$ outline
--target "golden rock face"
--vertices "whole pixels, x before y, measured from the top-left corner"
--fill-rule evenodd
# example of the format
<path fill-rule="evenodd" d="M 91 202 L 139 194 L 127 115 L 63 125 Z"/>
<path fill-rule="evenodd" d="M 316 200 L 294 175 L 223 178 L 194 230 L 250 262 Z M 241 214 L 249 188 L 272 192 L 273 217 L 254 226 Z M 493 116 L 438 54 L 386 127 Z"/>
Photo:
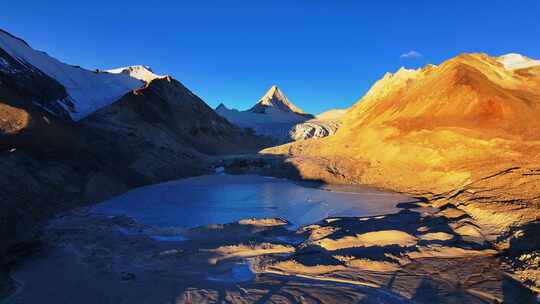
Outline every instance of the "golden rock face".
<path fill-rule="evenodd" d="M 355 175 L 356 182 L 373 184 L 400 190 L 413 190 L 433 192 L 450 190 L 465 184 L 498 166 L 507 164 L 530 163 L 540 149 L 540 80 L 540 66 L 534 66 L 521 69 L 509 69 L 497 58 L 482 54 L 464 54 L 449 60 L 438 66 L 429 65 L 419 70 L 401 69 L 394 74 L 387 74 L 373 86 L 369 92 L 344 115 L 342 126 L 333 137 L 274 148 L 264 151 L 270 153 L 287 153 L 293 157 L 304 157 L 299 167 L 311 178 L 320 178 L 322 174 L 317 173 L 317 164 L 305 160 L 304 156 L 321 157 L 326 159 L 349 158 L 349 163 L 340 171 Z M 346 166 L 358 166 L 354 170 Z"/>
<path fill-rule="evenodd" d="M 7 135 L 15 134 L 27 127 L 30 121 L 30 115 L 26 111 L 6 104 L 0 103 L 0 134 L 9 134 Z"/>
<path fill-rule="evenodd" d="M 539 66 L 524 70 L 508 70 L 494 58 L 481 54 L 461 55 L 448 61 L 437 67 L 429 66 L 415 71 L 401 70 L 395 74 L 384 78 L 374 85 L 373 89 L 353 107 L 346 117 L 342 131 L 347 132 L 354 132 L 361 128 L 373 128 L 376 124 L 394 128 L 405 134 L 421 130 L 433 130 L 439 128 L 457 128 L 477 130 L 480 137 L 491 138 L 495 137 L 510 138 L 522 137 L 527 140 L 538 139 L 540 135 L 537 131 L 540 127 L 539 122 L 534 119 L 540 112 L 540 98 L 537 93 L 540 88 Z"/>

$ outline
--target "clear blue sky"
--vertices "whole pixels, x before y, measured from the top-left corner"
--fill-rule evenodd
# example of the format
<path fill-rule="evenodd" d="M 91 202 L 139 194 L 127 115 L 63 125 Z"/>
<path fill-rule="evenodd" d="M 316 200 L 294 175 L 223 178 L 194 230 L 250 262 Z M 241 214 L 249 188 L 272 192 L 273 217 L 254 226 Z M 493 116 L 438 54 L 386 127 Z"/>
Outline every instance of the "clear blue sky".
<path fill-rule="evenodd" d="M 157 73 L 173 75 L 214 107 L 220 102 L 241 109 L 249 108 L 273 84 L 277 84 L 294 103 L 308 112 L 317 113 L 330 108 L 351 106 L 378 79 L 387 71 L 396 71 L 400 66 L 417 67 L 429 63 L 437 64 L 462 52 L 485 52 L 494 55 L 516 52 L 540 59 L 540 0 L 520 1 L 388 1 L 330 0 L 216 1 L 158 1 L 114 0 L 70 1 L 14 0 L 4 4 L 0 12 L 0 27 L 23 38 L 37 49 L 44 50 L 60 60 L 88 68 L 109 68 L 139 64 L 150 65 Z M 422 55 L 400 58 L 402 54 L 415 50 Z"/>

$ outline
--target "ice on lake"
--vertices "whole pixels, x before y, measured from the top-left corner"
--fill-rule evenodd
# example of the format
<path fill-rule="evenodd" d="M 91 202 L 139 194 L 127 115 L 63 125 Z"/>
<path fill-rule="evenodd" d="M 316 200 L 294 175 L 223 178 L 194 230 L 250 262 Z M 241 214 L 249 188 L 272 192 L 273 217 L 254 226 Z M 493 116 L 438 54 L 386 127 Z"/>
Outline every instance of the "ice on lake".
<path fill-rule="evenodd" d="M 99 204 L 92 209 L 96 212 L 111 215 L 126 215 L 132 217 L 140 223 L 160 227 L 175 227 L 190 228 L 203 225 L 228 223 L 247 218 L 258 218 L 277 217 L 287 219 L 294 227 L 317 222 L 327 217 L 342 216 L 366 216 L 392 213 L 398 211 L 397 204 L 411 199 L 399 194 L 381 191 L 365 187 L 348 187 L 345 192 L 340 187 L 320 186 L 313 183 L 301 183 L 288 180 L 251 175 L 206 175 L 138 188 Z"/>

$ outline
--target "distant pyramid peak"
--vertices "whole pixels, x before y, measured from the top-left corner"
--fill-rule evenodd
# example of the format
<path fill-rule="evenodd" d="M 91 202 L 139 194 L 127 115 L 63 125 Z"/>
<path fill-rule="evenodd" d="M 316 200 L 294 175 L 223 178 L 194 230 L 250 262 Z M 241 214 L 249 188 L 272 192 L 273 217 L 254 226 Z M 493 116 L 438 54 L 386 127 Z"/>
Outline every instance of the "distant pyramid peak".
<path fill-rule="evenodd" d="M 265 113 L 267 108 L 271 107 L 279 110 L 285 112 L 291 112 L 301 114 L 305 114 L 305 112 L 296 106 L 291 102 L 288 99 L 285 95 L 276 85 L 272 85 L 272 86 L 266 93 L 249 111 L 256 113 Z"/>

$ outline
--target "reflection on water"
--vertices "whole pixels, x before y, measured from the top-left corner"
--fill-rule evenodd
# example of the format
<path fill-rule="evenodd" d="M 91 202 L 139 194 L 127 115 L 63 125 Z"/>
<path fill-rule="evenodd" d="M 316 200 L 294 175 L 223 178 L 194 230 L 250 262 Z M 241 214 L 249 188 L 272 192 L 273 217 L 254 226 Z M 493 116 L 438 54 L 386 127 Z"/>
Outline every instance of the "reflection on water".
<path fill-rule="evenodd" d="M 231 222 L 246 218 L 280 217 L 286 219 L 296 226 L 317 222 L 329 216 L 361 216 L 390 213 L 397 211 L 396 204 L 410 199 L 399 194 L 383 192 L 367 188 L 358 188 L 359 192 L 345 191 L 336 192 L 306 184 L 297 183 L 287 180 L 248 175 L 239 176 L 223 175 L 208 175 L 139 188 L 97 205 L 94 209 L 95 212 L 114 215 L 125 214 L 144 224 L 161 227 L 181 227 L 188 228 L 210 224 Z"/>

